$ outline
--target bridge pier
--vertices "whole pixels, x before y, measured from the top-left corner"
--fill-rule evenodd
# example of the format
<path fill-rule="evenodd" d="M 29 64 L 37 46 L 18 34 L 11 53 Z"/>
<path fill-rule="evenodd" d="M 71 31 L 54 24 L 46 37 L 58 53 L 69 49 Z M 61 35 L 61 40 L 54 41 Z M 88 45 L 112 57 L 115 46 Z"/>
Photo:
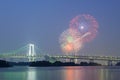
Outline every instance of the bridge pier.
<path fill-rule="evenodd" d="M 33 56 L 28 56 L 29 62 L 34 62 L 35 61 L 35 57 Z"/>
<path fill-rule="evenodd" d="M 72 58 L 70 58 L 70 62 L 74 62 L 74 59 Z"/>
<path fill-rule="evenodd" d="M 70 58 L 70 60 L 69 58 L 70 62 L 78 63 L 78 59 L 76 59 Z"/>
<path fill-rule="evenodd" d="M 94 62 L 94 59 L 90 59 L 89 62 L 92 63 Z"/>
<path fill-rule="evenodd" d="M 112 66 L 113 65 L 111 60 L 108 60 L 108 66 Z"/>

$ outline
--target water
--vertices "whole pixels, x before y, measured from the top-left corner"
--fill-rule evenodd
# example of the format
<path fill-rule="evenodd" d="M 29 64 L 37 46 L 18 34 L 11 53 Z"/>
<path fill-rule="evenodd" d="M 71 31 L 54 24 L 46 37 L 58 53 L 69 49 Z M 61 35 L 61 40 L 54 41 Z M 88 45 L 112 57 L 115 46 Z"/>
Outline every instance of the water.
<path fill-rule="evenodd" d="M 1 68 L 0 71 L 0 80 L 120 80 L 120 67 L 36 67 L 38 68 L 34 67 L 13 67 L 11 68 Z"/>

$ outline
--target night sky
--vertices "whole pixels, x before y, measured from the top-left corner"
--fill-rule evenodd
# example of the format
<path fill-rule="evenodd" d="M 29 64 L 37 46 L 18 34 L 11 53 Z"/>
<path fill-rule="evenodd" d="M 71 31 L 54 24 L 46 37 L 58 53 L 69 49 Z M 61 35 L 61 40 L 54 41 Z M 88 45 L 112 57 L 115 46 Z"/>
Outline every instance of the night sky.
<path fill-rule="evenodd" d="M 71 19 L 80 14 L 89 14 L 95 17 L 99 24 L 98 33 L 97 37 L 91 42 L 85 44 L 78 54 L 87 55 L 99 55 L 116 56 L 120 56 L 120 19 L 120 0 L 0 0 L 0 53 L 3 53 L 8 51 L 17 49 L 29 43 L 33 43 L 44 51 L 50 53 L 59 54 L 63 53 L 62 52 L 60 48 L 59 39 L 60 34 L 69 27 L 69 23 Z"/>

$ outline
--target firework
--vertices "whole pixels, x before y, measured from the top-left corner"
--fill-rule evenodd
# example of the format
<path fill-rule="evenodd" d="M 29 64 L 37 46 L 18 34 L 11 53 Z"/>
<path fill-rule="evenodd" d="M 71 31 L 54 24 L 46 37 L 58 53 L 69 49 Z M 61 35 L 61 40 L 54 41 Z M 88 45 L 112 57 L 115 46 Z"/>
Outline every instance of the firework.
<path fill-rule="evenodd" d="M 61 46 L 62 51 L 66 53 L 77 53 L 82 47 L 85 42 L 88 42 L 95 38 L 96 34 L 97 34 L 98 24 L 96 20 L 93 16 L 87 15 L 79 15 L 77 16 L 71 20 L 69 25 L 69 29 L 66 30 L 60 35 L 59 42 Z"/>
<path fill-rule="evenodd" d="M 75 53 L 79 51 L 81 49 L 82 45 L 81 36 L 79 32 L 74 29 L 67 29 L 67 30 L 63 32 L 60 36 L 59 41 L 60 42 L 62 51 L 66 53 Z"/>
<path fill-rule="evenodd" d="M 94 17 L 89 15 L 81 15 L 77 16 L 71 20 L 69 25 L 71 29 L 75 29 L 80 32 L 80 33 L 82 36 L 82 41 L 84 42 L 88 42 L 95 38 L 96 34 L 97 34 L 98 24 Z"/>

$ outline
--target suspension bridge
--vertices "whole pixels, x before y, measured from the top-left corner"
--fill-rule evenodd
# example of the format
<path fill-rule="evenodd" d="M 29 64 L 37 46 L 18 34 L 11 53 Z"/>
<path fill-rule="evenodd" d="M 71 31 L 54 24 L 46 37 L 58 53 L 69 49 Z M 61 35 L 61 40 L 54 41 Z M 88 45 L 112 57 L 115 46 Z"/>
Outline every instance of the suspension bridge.
<path fill-rule="evenodd" d="M 27 61 L 31 62 L 35 61 L 44 60 L 49 60 L 53 59 L 57 61 L 59 60 L 59 61 L 68 59 L 70 61 L 74 61 L 75 59 L 78 60 L 83 60 L 96 61 L 94 60 L 101 61 L 107 61 L 110 66 L 114 60 L 114 62 L 118 62 L 120 61 L 120 57 L 108 56 L 90 56 L 76 55 L 62 55 L 58 54 L 60 55 L 54 55 L 56 54 L 52 55 L 48 54 L 41 51 L 41 49 L 40 49 L 36 46 L 33 44 L 29 44 L 17 50 L 12 51 L 8 53 L 0 53 L 0 59 L 4 60 L 8 60 L 13 62 L 18 60 L 19 61 L 25 61 L 23 62 Z M 38 51 L 40 52 L 37 52 Z"/>

